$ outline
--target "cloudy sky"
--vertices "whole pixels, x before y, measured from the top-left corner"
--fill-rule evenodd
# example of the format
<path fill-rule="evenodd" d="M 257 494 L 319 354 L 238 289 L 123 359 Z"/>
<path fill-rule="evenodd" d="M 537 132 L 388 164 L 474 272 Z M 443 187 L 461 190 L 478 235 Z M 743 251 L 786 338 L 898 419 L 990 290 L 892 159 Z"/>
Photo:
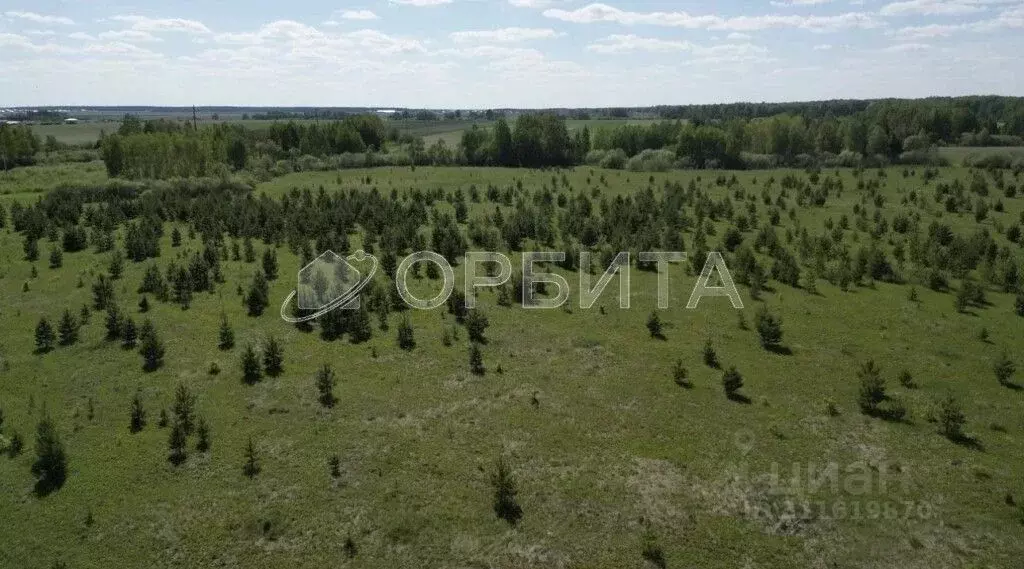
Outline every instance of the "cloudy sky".
<path fill-rule="evenodd" d="M 0 0 L 0 105 L 239 105 L 455 107 L 462 108 L 638 105 L 974 94 L 1024 95 L 1024 0 L 722 0 L 718 2 L 619 0 L 597 3 L 575 0 L 367 0 L 351 2 L 320 0 L 159 0 Z"/>

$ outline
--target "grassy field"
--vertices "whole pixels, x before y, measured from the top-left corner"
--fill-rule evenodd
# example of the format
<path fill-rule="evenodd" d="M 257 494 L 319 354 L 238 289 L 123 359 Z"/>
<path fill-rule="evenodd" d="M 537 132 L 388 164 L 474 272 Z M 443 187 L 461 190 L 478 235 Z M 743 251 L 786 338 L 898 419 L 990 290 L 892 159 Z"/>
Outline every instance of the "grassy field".
<path fill-rule="evenodd" d="M 16 194 L 39 194 L 51 189 L 64 185 L 90 185 L 103 183 L 108 178 L 102 160 L 84 163 L 64 163 L 53 165 L 23 167 L 6 171 L 0 171 L 0 201 L 7 195 Z"/>
<path fill-rule="evenodd" d="M 101 132 L 113 133 L 117 131 L 121 121 L 109 121 L 99 122 L 86 121 L 76 124 L 53 124 L 47 125 L 41 124 L 32 126 L 34 133 L 44 139 L 49 136 L 53 136 L 60 142 L 66 144 L 81 144 L 95 142 L 100 138 Z"/>
<path fill-rule="evenodd" d="M 1024 320 L 1014 314 L 1014 295 L 988 289 L 989 306 L 961 314 L 953 311 L 953 296 L 917 284 L 918 302 L 908 300 L 911 284 L 868 283 L 845 292 L 820 280 L 815 294 L 774 282 L 756 301 L 741 286 L 745 308 L 737 312 L 724 298 L 705 298 L 696 311 L 684 308 L 696 278 L 685 264 L 672 266 L 671 308 L 660 312 L 665 339 L 652 339 L 644 324 L 656 305 L 657 276 L 633 268 L 631 309 L 617 309 L 615 281 L 591 310 L 531 310 L 498 306 L 493 290 L 480 291 L 480 304 L 489 319 L 482 377 L 468 372 L 465 330 L 451 347 L 441 343 L 454 318 L 443 310 L 409 312 L 417 345 L 410 353 L 396 347 L 397 314 L 366 343 L 328 342 L 280 321 L 277 306 L 294 287 L 300 260 L 285 247 L 277 248 L 282 277 L 270 285 L 270 307 L 261 318 L 247 317 L 237 289 L 248 285 L 255 264 L 224 260 L 225 283 L 196 297 L 188 310 L 155 301 L 149 314 L 168 346 L 165 367 L 143 374 L 139 354 L 104 340 L 104 314 L 94 311 L 77 344 L 43 355 L 33 353 L 33 330 L 41 315 L 55 323 L 66 306 L 74 311 L 91 302 L 90 284 L 106 269 L 110 254 L 67 253 L 60 269 L 46 267 L 51 243 L 42 239 L 36 278 L 10 225 L 0 232 L 0 402 L 4 436 L 18 431 L 27 441 L 25 453 L 0 461 L 0 567 L 45 568 L 60 558 L 71 568 L 146 567 L 641 567 L 660 548 L 667 567 L 735 568 L 878 567 L 1019 567 L 1024 547 L 1021 504 L 1024 499 L 1024 420 L 1022 392 L 998 385 L 991 364 L 1001 353 L 1024 354 Z M 295 189 L 397 192 L 518 187 L 615 199 L 651 191 L 659 197 L 666 182 L 693 183 L 718 201 L 732 192 L 715 179 L 736 175 L 738 185 L 759 198 L 770 177 L 775 199 L 783 176 L 807 177 L 803 171 L 637 173 L 584 168 L 562 171 L 420 167 L 292 174 L 259 185 L 254 192 L 277 200 Z M 900 211 L 943 222 L 965 236 L 981 227 L 1022 256 L 997 229 L 1021 220 L 1024 198 L 1001 198 L 1004 208 L 979 224 L 971 214 L 950 214 L 930 199 L 937 183 L 970 176 L 964 168 L 947 168 L 926 187 L 919 170 L 888 169 L 879 181 L 888 220 Z M 178 383 L 189 386 L 212 430 L 212 449 L 174 467 L 166 460 L 169 429 L 156 426 L 159 409 L 169 409 Z M 33 432 L 44 407 L 55 419 L 68 451 L 70 475 L 63 489 L 41 499 L 32 494 Z M 783 214 L 777 232 L 821 234 L 826 219 L 849 215 L 868 201 L 852 170 L 840 170 L 844 190 L 821 207 L 797 207 L 794 220 Z M 894 424 L 859 413 L 857 367 L 868 358 L 878 362 L 891 394 L 905 398 L 910 419 Z M 66 169 L 18 170 L 4 183 L 0 203 L 30 200 L 65 181 L 102 181 L 102 165 L 90 164 Z M 240 347 L 271 335 L 285 346 L 285 374 L 250 386 L 241 382 Z M 513 469 L 524 517 L 514 528 L 494 516 L 489 478 L 502 453 Z M 980 449 L 951 443 L 928 418 L 947 394 L 959 399 Z M 722 372 L 702 363 L 701 348 L 710 337 L 723 364 L 741 371 L 750 405 L 731 401 L 722 393 Z M 761 305 L 781 316 L 787 353 L 765 351 L 751 325 Z M 129 263 L 115 290 L 120 305 L 139 321 L 137 288 L 148 263 Z M 337 406 L 327 410 L 318 403 L 313 374 L 326 362 L 338 372 Z M 180 248 L 171 247 L 169 222 L 161 242 L 161 268 L 203 248 L 187 235 Z M 138 390 L 149 413 L 149 425 L 137 435 L 128 432 L 129 402 Z M 258 450 L 263 471 L 253 479 L 243 477 L 244 449 L 251 436 Z M 237 335 L 236 349 L 217 350 L 220 314 L 226 313 Z M 673 366 L 680 359 L 690 372 L 691 390 L 673 383 Z M 470 205 L 470 217 L 510 208 L 486 201 Z M 418 296 L 431 296 L 439 284 L 425 279 L 414 284 Z M 903 388 L 895 379 L 900 370 L 910 370 L 919 387 Z M 719 243 L 730 223 L 719 218 L 708 244 Z M 847 243 L 868 243 L 869 235 L 850 228 Z M 910 191 L 921 192 L 923 206 L 900 204 Z M 578 302 L 579 276 L 555 269 L 566 277 Z M 789 519 L 787 500 L 811 514 Z M 340 477 L 331 477 L 328 459 L 340 457 Z M 881 241 L 888 248 L 899 236 L 889 232 Z"/>
<path fill-rule="evenodd" d="M 1013 157 L 1024 157 L 1024 147 L 940 147 L 938 150 L 939 154 L 949 160 L 952 165 L 961 165 L 966 157 L 984 157 L 990 155 L 1007 155 Z"/>

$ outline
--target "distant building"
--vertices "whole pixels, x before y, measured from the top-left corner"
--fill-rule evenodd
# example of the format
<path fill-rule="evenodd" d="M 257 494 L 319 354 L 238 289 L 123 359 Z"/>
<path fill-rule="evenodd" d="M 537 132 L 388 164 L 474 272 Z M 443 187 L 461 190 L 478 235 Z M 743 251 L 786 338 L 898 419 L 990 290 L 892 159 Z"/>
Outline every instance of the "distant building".
<path fill-rule="evenodd" d="M 385 115 L 389 116 L 394 114 L 398 112 L 397 111 L 392 109 L 381 109 L 374 111 L 378 114 Z"/>
<path fill-rule="evenodd" d="M 76 118 L 67 118 L 63 120 L 65 124 L 77 124 L 80 120 Z"/>

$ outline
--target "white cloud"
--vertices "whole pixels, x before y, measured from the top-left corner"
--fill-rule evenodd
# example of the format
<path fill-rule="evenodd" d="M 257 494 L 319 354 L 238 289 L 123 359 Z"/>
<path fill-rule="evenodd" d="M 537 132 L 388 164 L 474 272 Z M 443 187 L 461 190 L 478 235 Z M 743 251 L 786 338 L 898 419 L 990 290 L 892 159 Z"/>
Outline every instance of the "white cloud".
<path fill-rule="evenodd" d="M 1024 5 L 1020 5 L 1002 12 L 996 19 L 978 23 L 984 28 L 992 29 L 999 28 L 1024 28 Z"/>
<path fill-rule="evenodd" d="M 22 19 L 31 21 L 40 24 L 47 24 L 74 25 L 74 21 L 69 18 L 61 16 L 44 15 L 32 12 L 14 11 L 8 11 L 3 14 L 10 19 Z"/>
<path fill-rule="evenodd" d="M 656 38 L 650 38 L 628 35 L 614 34 L 587 46 L 586 50 L 606 54 L 636 52 L 634 51 L 663 52 L 687 51 L 697 47 L 693 43 L 686 41 L 664 40 Z"/>
<path fill-rule="evenodd" d="M 506 46 L 488 45 L 478 45 L 469 47 L 455 48 L 448 48 L 439 50 L 433 53 L 433 55 L 442 57 L 481 58 L 491 59 L 496 58 L 507 58 L 536 59 L 544 57 L 543 53 L 538 50 L 531 48 L 511 48 Z"/>
<path fill-rule="evenodd" d="M 164 57 L 160 54 L 125 42 L 108 42 L 110 43 L 94 44 L 87 45 L 83 50 L 84 53 L 91 55 L 128 57 L 133 58 L 157 58 Z"/>
<path fill-rule="evenodd" d="M 52 36 L 56 33 L 52 30 L 43 30 L 33 29 L 31 30 L 26 30 L 23 32 L 27 35 L 40 36 Z"/>
<path fill-rule="evenodd" d="M 812 50 L 817 51 L 828 51 L 833 49 L 833 46 L 830 44 L 820 44 L 813 46 Z"/>
<path fill-rule="evenodd" d="M 257 32 L 226 32 L 217 34 L 213 37 L 214 43 L 241 45 L 253 45 L 261 43 L 266 39 Z"/>
<path fill-rule="evenodd" d="M 298 40 L 321 37 L 322 33 L 315 28 L 292 20 L 278 20 L 265 25 L 260 28 L 258 35 L 264 39 L 273 39 Z"/>
<path fill-rule="evenodd" d="M 341 35 L 341 39 L 355 42 L 359 46 L 376 54 L 387 55 L 402 53 L 425 53 L 426 49 L 419 40 L 398 37 L 385 34 L 376 30 L 365 29 Z"/>
<path fill-rule="evenodd" d="M 948 37 L 958 32 L 994 32 L 1006 29 L 1019 29 L 1024 28 L 1024 4 L 1004 11 L 995 18 L 966 23 L 954 24 L 930 24 L 918 26 L 909 26 L 887 32 L 889 35 L 904 39 L 922 39 L 942 37 Z"/>
<path fill-rule="evenodd" d="M 116 31 L 108 31 L 98 34 L 99 39 L 116 42 L 159 42 L 164 41 L 160 38 L 155 36 L 148 32 L 136 30 L 118 30 Z"/>
<path fill-rule="evenodd" d="M 457 43 L 478 42 L 511 43 L 540 39 L 554 38 L 563 35 L 550 28 L 531 28 L 509 27 L 492 30 L 468 31 L 452 32 L 448 38 Z"/>
<path fill-rule="evenodd" d="M 690 52 L 694 57 L 689 63 L 704 63 L 721 62 L 768 61 L 766 48 L 748 43 L 736 44 L 722 44 L 710 46 L 701 46 L 688 41 L 666 40 L 628 35 L 614 34 L 587 46 L 587 50 L 603 54 L 615 54 L 632 53 L 637 51 L 666 53 L 677 52 Z"/>
<path fill-rule="evenodd" d="M 490 61 L 484 69 L 521 80 L 556 79 L 570 78 L 577 79 L 593 75 L 594 74 L 575 62 L 562 60 L 549 60 L 541 53 L 534 50 L 523 50 L 531 53 L 529 55 L 517 54 Z"/>
<path fill-rule="evenodd" d="M 86 41 L 94 41 L 98 38 L 89 34 L 82 32 L 75 32 L 67 36 L 71 39 Z"/>
<path fill-rule="evenodd" d="M 808 6 L 824 4 L 834 0 L 780 0 L 772 0 L 769 4 L 779 7 L 787 7 Z"/>
<path fill-rule="evenodd" d="M 885 53 L 895 53 L 915 51 L 922 51 L 930 49 L 932 48 L 929 44 L 919 43 L 903 43 L 899 44 L 895 44 L 882 49 L 881 51 Z"/>
<path fill-rule="evenodd" d="M 890 35 L 900 37 L 906 39 L 918 39 L 940 37 L 947 37 L 951 35 L 955 32 L 963 29 L 963 25 L 937 24 L 928 24 L 930 25 L 904 27 L 887 33 Z"/>
<path fill-rule="evenodd" d="M 52 43 L 44 44 L 36 44 L 30 41 L 27 37 L 17 34 L 4 33 L 0 32 L 0 47 L 11 47 L 34 53 L 46 53 L 55 54 L 68 52 L 67 48 Z"/>
<path fill-rule="evenodd" d="M 342 19 L 355 20 L 375 20 L 380 18 L 371 10 L 362 9 L 360 10 L 344 10 L 339 15 Z"/>
<path fill-rule="evenodd" d="M 879 13 L 888 16 L 921 15 L 962 15 L 985 11 L 991 5 L 1015 3 L 1020 0 L 906 0 L 887 4 L 880 9 Z"/>
<path fill-rule="evenodd" d="M 414 6 L 421 7 L 442 5 L 451 3 L 454 0 L 388 0 L 395 4 Z"/>
<path fill-rule="evenodd" d="M 143 16 L 131 15 L 118 15 L 111 18 L 111 19 L 131 24 L 132 29 L 147 32 L 179 32 L 191 34 L 210 34 L 212 31 L 199 21 L 177 18 L 172 18 L 154 19 Z"/>
<path fill-rule="evenodd" d="M 748 40 L 753 37 L 749 34 L 738 32 L 732 32 L 727 35 L 727 39 L 736 41 L 737 40 Z"/>
<path fill-rule="evenodd" d="M 247 58 L 251 55 L 256 58 L 281 57 L 339 62 L 349 59 L 358 54 L 371 54 L 381 56 L 412 53 L 426 53 L 425 47 L 419 40 L 388 35 L 376 30 L 366 29 L 342 33 L 325 33 L 295 21 L 283 20 L 265 25 L 255 32 L 226 33 L 218 34 L 213 38 L 215 42 L 227 46 L 240 46 L 221 48 L 210 52 Z"/>
<path fill-rule="evenodd" d="M 20 35 L 0 32 L 0 46 L 12 46 L 23 47 L 27 44 L 31 43 L 27 37 Z"/>
<path fill-rule="evenodd" d="M 881 26 L 871 15 L 864 13 L 848 13 L 832 16 L 773 15 L 724 17 L 716 15 L 693 16 L 685 12 L 652 12 L 646 13 L 625 11 L 605 4 L 591 4 L 575 10 L 549 9 L 542 12 L 546 17 L 579 24 L 610 22 L 626 25 L 635 25 L 640 24 L 710 30 L 727 30 L 745 32 L 756 31 L 774 28 L 795 28 L 818 32 L 836 31 L 841 29 L 860 28 L 873 28 Z"/>
<path fill-rule="evenodd" d="M 216 34 L 212 39 L 218 44 L 255 45 L 277 40 L 292 41 L 310 40 L 321 37 L 324 35 L 314 27 L 290 20 L 278 20 L 261 26 L 256 32 L 229 32 Z"/>

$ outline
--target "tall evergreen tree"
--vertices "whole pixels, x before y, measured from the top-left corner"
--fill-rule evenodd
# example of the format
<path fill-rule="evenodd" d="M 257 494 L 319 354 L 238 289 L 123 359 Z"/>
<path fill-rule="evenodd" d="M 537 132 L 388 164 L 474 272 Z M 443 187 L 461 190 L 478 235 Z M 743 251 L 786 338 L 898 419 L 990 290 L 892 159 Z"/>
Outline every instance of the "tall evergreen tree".
<path fill-rule="evenodd" d="M 235 342 L 235 338 L 233 330 L 228 321 L 226 313 L 222 313 L 219 334 L 219 341 L 218 346 L 220 350 L 225 351 L 233 349 Z"/>
<path fill-rule="evenodd" d="M 491 484 L 494 492 L 493 509 L 497 517 L 507 522 L 511 525 L 516 525 L 523 515 L 523 511 L 516 498 L 518 490 L 510 468 L 502 455 L 498 457 L 494 473 L 491 476 Z"/>
<path fill-rule="evenodd" d="M 860 408 L 863 413 L 870 415 L 876 414 L 879 410 L 879 406 L 886 398 L 886 392 L 885 383 L 880 370 L 873 360 L 867 360 L 861 367 L 858 373 L 861 384 L 859 389 L 858 402 Z"/>
<path fill-rule="evenodd" d="M 119 280 L 123 274 L 124 264 L 124 256 L 119 249 L 112 252 L 108 268 L 108 272 L 112 280 Z"/>
<path fill-rule="evenodd" d="M 39 260 L 39 251 L 38 238 L 30 237 L 26 237 L 23 246 L 25 256 L 25 260 L 32 262 Z"/>
<path fill-rule="evenodd" d="M 709 367 L 716 369 L 720 366 L 717 354 L 712 341 L 711 338 L 707 338 L 704 346 L 702 350 L 702 355 L 704 363 Z"/>
<path fill-rule="evenodd" d="M 40 320 L 35 329 L 35 340 L 36 350 L 41 353 L 49 352 L 53 349 L 55 340 L 55 334 L 52 326 L 44 316 Z"/>
<path fill-rule="evenodd" d="M 272 248 L 268 248 L 264 253 L 262 259 L 262 264 L 266 279 L 269 281 L 277 280 L 278 276 L 278 263 L 276 251 Z"/>
<path fill-rule="evenodd" d="M 252 344 L 247 344 L 244 349 L 241 358 L 241 364 L 243 376 L 243 381 L 248 384 L 254 384 L 260 381 L 262 377 L 262 369 L 259 355 Z"/>
<path fill-rule="evenodd" d="M 245 263 L 255 263 L 255 252 L 254 248 L 253 243 L 250 237 L 246 236 L 243 240 L 244 260 Z"/>
<path fill-rule="evenodd" d="M 65 309 L 59 322 L 58 329 L 60 344 L 66 346 L 72 345 L 77 342 L 79 334 L 79 325 L 76 319 L 69 309 Z"/>
<path fill-rule="evenodd" d="M 52 418 L 47 414 L 38 422 L 35 448 L 36 458 L 31 468 L 31 472 L 36 478 L 36 492 L 41 495 L 45 495 L 62 487 L 67 477 L 67 458 L 64 447 Z"/>
<path fill-rule="evenodd" d="M 245 453 L 246 461 L 243 467 L 243 474 L 248 477 L 252 478 L 259 474 L 261 470 L 256 448 L 251 437 L 250 437 L 248 441 Z"/>
<path fill-rule="evenodd" d="M 328 364 L 324 364 L 318 371 L 315 378 L 316 385 L 319 395 L 318 399 L 323 406 L 328 408 L 333 407 L 336 401 L 333 391 L 336 381 L 334 371 Z"/>
<path fill-rule="evenodd" d="M 964 438 L 963 427 L 966 421 L 965 416 L 958 402 L 951 395 L 941 402 L 939 413 L 940 434 L 953 441 L 957 441 Z"/>
<path fill-rule="evenodd" d="M 126 349 L 134 349 L 138 343 L 138 330 L 133 320 L 129 317 L 125 318 L 122 333 L 122 346 Z"/>
<path fill-rule="evenodd" d="M 172 411 L 175 417 L 175 423 L 181 426 L 186 436 L 191 434 L 194 427 L 195 415 L 195 395 L 183 384 L 179 383 L 176 389 L 174 402 L 172 407 Z"/>
<path fill-rule="evenodd" d="M 495 122 L 494 133 L 494 148 L 495 152 L 494 161 L 498 166 L 514 166 L 513 141 L 511 130 L 507 122 L 504 118 L 500 118 Z"/>
<path fill-rule="evenodd" d="M 93 285 L 92 288 L 94 308 L 100 311 L 106 310 L 114 301 L 114 289 L 113 284 L 109 278 L 105 275 L 101 274 Z"/>
<path fill-rule="evenodd" d="M 1010 381 L 1016 370 L 1014 362 L 1009 359 L 1008 355 L 1004 353 L 998 358 L 994 364 L 993 369 L 998 382 L 1004 386 L 1010 386 Z"/>
<path fill-rule="evenodd" d="M 365 301 L 360 303 L 360 307 L 351 313 L 347 328 L 348 328 L 350 342 L 354 344 L 359 344 L 368 341 L 372 336 L 372 331 L 368 309 Z"/>
<path fill-rule="evenodd" d="M 466 329 L 470 340 L 474 342 L 486 343 L 485 332 L 489 325 L 489 321 L 486 315 L 478 309 L 474 308 L 469 311 L 466 317 L 465 322 Z"/>
<path fill-rule="evenodd" d="M 177 466 L 183 463 L 187 457 L 187 434 L 182 425 L 178 421 L 173 421 L 168 440 L 169 453 L 168 456 L 168 461 Z"/>
<path fill-rule="evenodd" d="M 728 398 L 734 398 L 738 396 L 738 391 L 743 387 L 743 380 L 742 376 L 738 371 L 735 366 L 732 366 L 724 372 L 722 380 L 724 390 Z"/>
<path fill-rule="evenodd" d="M 269 287 L 266 278 L 262 271 L 257 270 L 254 274 L 253 279 L 248 292 L 245 297 L 245 304 L 248 310 L 249 316 L 257 317 L 262 315 L 269 304 Z"/>
<path fill-rule="evenodd" d="M 755 315 L 755 326 L 758 332 L 763 348 L 770 349 L 778 347 L 781 342 L 782 334 L 781 319 L 769 312 L 766 306 L 762 306 Z"/>
<path fill-rule="evenodd" d="M 141 327 L 139 336 L 141 340 L 140 354 L 143 356 L 143 369 L 148 372 L 154 371 L 162 366 L 164 362 L 165 348 L 163 343 L 150 320 L 146 319 Z"/>
<path fill-rule="evenodd" d="M 193 290 L 193 282 L 190 274 L 184 267 L 176 267 L 173 271 L 171 279 L 173 285 L 174 301 L 180 305 L 182 309 L 188 309 L 191 305 Z"/>
<path fill-rule="evenodd" d="M 656 311 L 650 313 L 646 323 L 646 326 L 652 338 L 660 338 L 663 336 L 662 331 L 662 323 Z"/>
<path fill-rule="evenodd" d="M 278 377 L 283 371 L 283 348 L 275 336 L 271 335 L 268 339 L 267 344 L 264 350 L 263 357 L 264 368 L 267 376 L 272 377 Z"/>
<path fill-rule="evenodd" d="M 59 247 L 55 246 L 50 250 L 49 261 L 49 267 L 52 269 L 56 269 L 62 267 L 63 261 L 63 250 Z"/>
<path fill-rule="evenodd" d="M 130 422 L 129 429 L 131 433 L 138 433 L 145 427 L 146 421 L 146 412 L 142 403 L 141 394 L 137 391 L 132 399 L 130 417 Z"/>
<path fill-rule="evenodd" d="M 471 342 L 469 352 L 469 365 L 471 373 L 478 375 L 484 375 L 485 371 L 486 371 L 483 363 L 481 351 L 478 344 L 474 342 Z"/>
<path fill-rule="evenodd" d="M 158 266 L 154 264 L 150 264 L 147 268 L 140 286 L 138 290 L 139 294 L 148 293 L 153 294 L 159 301 L 166 301 L 168 297 L 167 284 Z"/>
<path fill-rule="evenodd" d="M 321 337 L 326 341 L 334 341 L 340 339 L 347 330 L 348 323 L 345 316 L 347 310 L 334 309 L 320 316 L 317 320 L 320 326 L 321 332 Z"/>
<path fill-rule="evenodd" d="M 410 351 L 414 349 L 416 344 L 414 337 L 413 329 L 407 316 L 404 315 L 397 328 L 397 338 L 398 346 L 403 350 Z"/>
<path fill-rule="evenodd" d="M 112 340 L 120 338 L 124 331 L 123 317 L 119 308 L 116 304 L 110 304 L 106 310 L 105 328 L 107 333 L 106 336 L 108 340 Z"/>
<path fill-rule="evenodd" d="M 204 417 L 200 416 L 198 420 L 198 424 L 196 429 L 197 437 L 196 450 L 199 452 L 207 452 L 211 448 L 210 433 L 210 428 Z"/>
<path fill-rule="evenodd" d="M 466 299 L 464 293 L 456 289 L 451 294 L 448 298 L 447 303 L 448 312 L 455 316 L 456 322 L 460 324 L 463 324 L 468 313 L 468 310 L 466 306 Z"/>

